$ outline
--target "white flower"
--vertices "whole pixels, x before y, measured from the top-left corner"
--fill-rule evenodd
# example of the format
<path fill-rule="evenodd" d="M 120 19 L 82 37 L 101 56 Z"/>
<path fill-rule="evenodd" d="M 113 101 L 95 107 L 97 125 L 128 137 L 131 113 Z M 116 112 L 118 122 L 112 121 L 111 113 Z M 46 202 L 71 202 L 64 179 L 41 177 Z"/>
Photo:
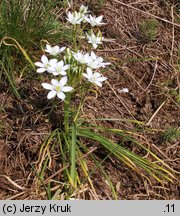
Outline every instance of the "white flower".
<path fill-rule="evenodd" d="M 57 62 L 57 59 L 53 59 L 49 60 L 48 59 L 44 54 L 41 58 L 41 62 L 36 62 L 35 65 L 39 67 L 37 70 L 38 73 L 42 73 L 46 71 L 51 72 L 49 69 L 55 66 Z"/>
<path fill-rule="evenodd" d="M 87 66 L 92 69 L 98 69 L 102 67 L 104 68 L 106 65 L 110 65 L 110 64 L 109 62 L 105 63 L 107 62 L 102 62 L 105 60 L 101 57 L 99 57 L 92 51 L 89 57 L 89 62 L 88 60 Z"/>
<path fill-rule="evenodd" d="M 80 63 L 83 64 L 87 64 L 90 60 L 89 53 L 84 53 L 80 51 L 78 51 L 78 52 L 73 54 L 75 59 Z"/>
<path fill-rule="evenodd" d="M 76 25 L 77 24 L 81 24 L 82 20 L 84 19 L 84 15 L 81 13 L 76 11 L 72 13 L 70 12 L 68 12 L 68 16 L 67 14 L 68 18 L 66 18 L 71 24 Z"/>
<path fill-rule="evenodd" d="M 90 82 L 97 85 L 97 86 L 102 87 L 102 82 L 108 79 L 107 78 L 107 77 L 102 76 L 101 74 L 97 72 L 93 73 L 91 69 L 89 68 L 86 69 L 87 73 L 88 74 L 84 73 L 83 72 L 83 76 L 87 78 L 89 82 Z"/>
<path fill-rule="evenodd" d="M 88 12 L 88 7 L 83 5 L 82 4 L 79 10 L 80 13 L 84 15 Z"/>
<path fill-rule="evenodd" d="M 58 62 L 54 65 L 54 67 L 49 68 L 49 71 L 55 76 L 59 75 L 63 75 L 63 76 L 67 74 L 66 71 L 70 66 L 71 65 L 66 64 L 68 65 L 64 65 L 63 59 L 62 61 Z"/>
<path fill-rule="evenodd" d="M 118 89 L 119 93 L 129 93 L 129 89 L 127 88 L 121 88 L 123 89 Z"/>
<path fill-rule="evenodd" d="M 87 22 L 91 24 L 91 26 L 94 26 L 92 27 L 96 26 L 100 26 L 105 24 L 107 23 L 103 23 L 101 22 L 103 18 L 103 16 L 95 17 L 94 15 L 94 18 L 91 14 L 90 16 L 85 18 Z"/>
<path fill-rule="evenodd" d="M 66 96 L 65 96 L 64 92 L 69 92 L 73 90 L 73 88 L 69 86 L 65 86 L 68 80 L 67 77 L 62 77 L 60 81 L 56 80 L 57 79 L 52 79 L 51 82 L 51 84 L 47 83 L 42 83 L 43 88 L 49 90 L 50 90 L 50 91 L 47 96 L 48 99 L 52 99 L 53 98 L 57 95 L 57 97 L 61 99 L 62 101 L 64 100 Z"/>
<path fill-rule="evenodd" d="M 47 44 L 46 47 L 45 51 L 53 56 L 55 56 L 59 54 L 65 50 L 67 48 L 65 47 L 61 47 L 61 48 L 58 46 L 56 46 L 52 47 L 51 45 Z"/>
<path fill-rule="evenodd" d="M 102 40 L 104 39 L 101 35 L 100 37 L 98 33 L 97 36 L 93 33 L 95 32 L 91 32 L 91 35 L 90 35 L 86 33 L 87 39 L 88 39 L 88 43 L 92 44 L 92 46 L 96 49 L 100 43 L 101 44 L 102 44 Z"/>

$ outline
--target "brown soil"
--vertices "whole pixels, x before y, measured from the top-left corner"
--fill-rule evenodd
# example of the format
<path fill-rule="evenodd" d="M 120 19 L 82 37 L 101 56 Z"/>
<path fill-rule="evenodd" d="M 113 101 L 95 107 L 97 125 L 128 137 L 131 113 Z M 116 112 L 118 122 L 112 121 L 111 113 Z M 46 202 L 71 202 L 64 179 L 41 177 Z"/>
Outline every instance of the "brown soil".
<path fill-rule="evenodd" d="M 105 37 L 117 40 L 107 43 L 98 54 L 104 56 L 107 60 L 112 62 L 112 66 L 104 72 L 108 78 L 108 83 L 102 87 L 97 99 L 93 94 L 87 99 L 83 112 L 89 119 L 102 118 L 121 118 L 138 120 L 149 124 L 148 128 L 156 129 L 158 131 L 149 131 L 145 130 L 139 133 L 145 138 L 151 147 L 151 150 L 164 160 L 170 167 L 180 173 L 180 139 L 175 139 L 174 141 L 162 143 L 160 139 L 161 132 L 166 129 L 173 127 L 177 128 L 180 127 L 180 105 L 176 98 L 171 92 L 176 89 L 179 95 L 180 88 L 178 62 L 178 52 L 180 40 L 180 27 L 166 21 L 162 20 L 165 19 L 180 25 L 180 12 L 176 1 L 166 1 L 152 0 L 138 1 L 130 0 L 118 1 L 126 4 L 121 4 L 114 0 L 109 0 L 101 7 L 95 0 L 88 3 L 92 11 L 98 14 L 103 14 L 108 24 L 102 28 L 105 33 Z M 48 199 L 45 194 L 43 188 L 37 193 L 34 181 L 36 175 L 33 168 L 37 163 L 40 149 L 43 142 L 47 137 L 51 131 L 61 125 L 61 111 L 51 112 L 51 104 L 46 99 L 46 92 L 42 91 L 41 87 L 39 82 L 29 83 L 28 78 L 21 81 L 19 85 L 25 96 L 23 100 L 16 100 L 9 91 L 7 85 L 0 89 L 0 99 L 1 103 L 0 122 L 2 121 L 0 139 L 0 199 Z M 173 183 L 167 183 L 164 187 L 151 178 L 151 184 L 144 178 L 113 158 L 105 161 L 103 165 L 116 189 L 118 194 L 118 199 L 180 199 L 180 189 L 179 174 L 176 174 L 177 180 Z M 93 173 L 91 177 L 95 188 L 96 194 L 92 193 L 86 184 L 86 192 L 77 198 L 90 199 L 113 199 L 107 182 L 97 168 Z M 145 41 L 140 28 L 140 23 L 145 20 L 152 18 L 152 14 L 161 18 L 157 19 L 158 23 L 158 30 L 156 38 L 152 41 Z M 131 130 L 135 129 L 134 124 L 117 121 L 113 122 L 107 121 L 95 123 L 115 128 Z M 47 177 L 61 168 L 55 151 L 49 173 L 47 173 Z M 98 159 L 102 160 L 105 156 L 103 150 L 95 143 L 89 143 L 90 147 L 97 147 L 95 154 Z M 134 151 L 138 151 L 135 146 L 127 143 L 127 147 Z M 130 93 L 120 93 L 121 88 L 128 88 Z M 164 103 L 159 111 L 149 123 L 149 120 L 162 104 Z M 89 166 L 93 170 L 94 164 L 89 158 Z M 61 181 L 61 175 L 58 175 L 53 179 Z M 139 11 L 129 7 L 137 8 L 142 11 Z"/>

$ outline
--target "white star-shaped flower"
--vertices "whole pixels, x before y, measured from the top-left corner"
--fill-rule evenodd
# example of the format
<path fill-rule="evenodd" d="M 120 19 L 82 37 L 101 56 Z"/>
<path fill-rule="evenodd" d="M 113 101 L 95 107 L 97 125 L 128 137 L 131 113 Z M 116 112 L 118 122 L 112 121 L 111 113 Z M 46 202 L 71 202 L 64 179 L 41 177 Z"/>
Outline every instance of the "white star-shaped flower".
<path fill-rule="evenodd" d="M 70 66 L 69 64 L 65 65 L 64 64 L 63 60 L 59 61 L 61 62 L 57 62 L 54 66 L 54 67 L 49 68 L 49 71 L 55 76 L 59 75 L 63 75 L 63 76 L 67 74 L 66 71 Z"/>
<path fill-rule="evenodd" d="M 82 4 L 79 10 L 80 13 L 84 15 L 87 13 L 88 13 L 88 7 L 83 5 L 84 4 Z"/>
<path fill-rule="evenodd" d="M 89 68 L 87 68 L 86 71 L 88 73 L 83 73 L 83 76 L 87 78 L 89 82 L 90 82 L 100 87 L 102 87 L 102 82 L 108 79 L 107 78 L 107 77 L 102 76 L 101 74 L 97 72 L 93 73 L 91 69 Z"/>
<path fill-rule="evenodd" d="M 94 33 L 95 32 L 91 32 L 91 35 L 90 35 L 86 33 L 86 36 L 88 40 L 88 43 L 92 44 L 92 46 L 96 49 L 100 43 L 101 45 L 102 43 L 102 41 L 104 38 L 98 34 L 97 33 L 97 37 Z"/>
<path fill-rule="evenodd" d="M 89 17 L 85 16 L 87 17 L 85 18 L 87 22 L 91 24 L 92 27 L 96 26 L 100 26 L 106 24 L 106 23 L 101 22 L 103 18 L 103 16 L 102 15 L 98 17 L 97 17 L 90 15 Z"/>
<path fill-rule="evenodd" d="M 52 99 L 53 98 L 57 95 L 57 97 L 61 99 L 63 101 L 66 97 L 65 92 L 69 92 L 73 90 L 73 88 L 69 86 L 65 86 L 68 80 L 66 76 L 64 77 L 62 77 L 60 81 L 56 80 L 57 79 L 52 79 L 51 82 L 51 84 L 47 83 L 42 83 L 43 88 L 49 90 L 50 90 L 50 91 L 47 96 L 48 99 Z"/>
<path fill-rule="evenodd" d="M 83 14 L 79 12 L 76 11 L 72 13 L 70 12 L 68 12 L 67 16 L 69 17 L 65 18 L 72 24 L 74 25 L 78 24 L 82 24 L 80 23 L 82 22 L 84 18 L 84 14 Z"/>
<path fill-rule="evenodd" d="M 36 62 L 35 65 L 40 68 L 37 69 L 38 74 L 39 73 L 42 73 L 46 71 L 49 72 L 51 72 L 49 69 L 55 66 L 57 62 L 57 59 L 53 59 L 49 60 L 48 59 L 44 54 L 41 58 L 41 62 Z"/>
<path fill-rule="evenodd" d="M 67 48 L 65 47 L 61 47 L 61 48 L 58 46 L 56 46 L 52 47 L 51 45 L 47 44 L 46 47 L 45 51 L 53 56 L 56 56 L 62 52 Z"/>
<path fill-rule="evenodd" d="M 92 69 L 98 69 L 102 67 L 104 68 L 106 65 L 110 65 L 110 63 L 108 62 L 102 62 L 105 60 L 101 57 L 99 57 L 92 51 L 89 57 L 89 62 L 88 60 L 87 66 Z"/>
<path fill-rule="evenodd" d="M 90 60 L 89 53 L 84 53 L 80 51 L 78 51 L 78 52 L 73 54 L 74 58 L 80 63 L 83 64 L 87 64 Z"/>

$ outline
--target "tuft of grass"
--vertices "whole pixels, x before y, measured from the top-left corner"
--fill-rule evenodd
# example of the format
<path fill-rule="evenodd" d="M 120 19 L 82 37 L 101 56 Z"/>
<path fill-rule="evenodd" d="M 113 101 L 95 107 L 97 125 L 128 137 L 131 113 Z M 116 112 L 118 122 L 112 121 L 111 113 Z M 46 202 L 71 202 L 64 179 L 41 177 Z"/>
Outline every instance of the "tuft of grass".
<path fill-rule="evenodd" d="M 143 176 L 144 176 L 143 172 L 141 171 L 143 170 L 151 176 L 161 183 L 163 183 L 163 180 L 167 180 L 173 182 L 174 176 L 168 169 L 169 169 L 168 165 L 164 164 L 163 165 L 167 167 L 165 168 L 162 167 L 164 166 L 160 166 L 154 163 L 149 160 L 147 160 L 140 156 L 132 152 L 120 145 L 108 139 L 101 135 L 95 133 L 88 129 L 83 129 L 83 128 L 78 130 L 78 134 L 79 136 L 94 140 L 98 142 L 108 151 L 119 160 L 135 171 Z M 116 129 L 112 129 L 104 128 L 103 130 L 107 132 L 115 133 L 117 135 L 121 136 L 123 139 L 123 141 L 128 141 L 128 140 L 135 144 L 148 153 L 156 160 L 161 163 L 163 163 L 163 161 L 159 158 L 149 149 L 144 146 L 139 142 L 133 138 L 129 134 L 124 131 L 123 131 Z"/>
<path fill-rule="evenodd" d="M 16 82 L 16 78 L 21 72 L 25 67 L 25 74 L 31 75 L 30 71 L 34 68 L 34 64 L 31 60 L 34 53 L 41 45 L 41 40 L 47 40 L 51 42 L 58 42 L 67 32 L 62 31 L 60 22 L 57 21 L 54 13 L 53 12 L 55 8 L 58 1 L 54 1 L 50 0 L 46 1 L 42 0 L 2 0 L 0 3 L 0 67 L 1 65 L 0 77 L 4 79 L 8 84 L 12 90 L 16 97 L 20 98 Z M 29 67 L 27 67 L 27 62 L 29 63 Z M 27 61 L 26 63 L 25 58 Z"/>
<path fill-rule="evenodd" d="M 11 37 L 18 41 L 18 43 L 23 44 L 24 48 L 30 47 L 38 44 L 41 39 L 50 39 L 58 36 L 54 33 L 58 26 L 57 22 L 54 17 L 52 11 L 53 6 L 52 1 L 34 0 L 13 0 L 5 1 L 7 0 L 2 0 L 0 6 L 0 38 L 3 38 L 5 36 Z"/>
<path fill-rule="evenodd" d="M 74 123 L 70 129 L 69 133 L 65 133 L 62 129 L 57 129 L 51 133 L 48 139 L 43 144 L 40 151 L 37 171 L 40 181 L 37 185 L 42 185 L 45 189 L 49 199 L 57 199 L 64 194 L 65 198 L 69 199 L 72 197 L 77 197 L 82 188 L 88 183 L 88 187 L 91 189 L 96 197 L 96 191 L 94 185 L 93 174 L 97 171 L 101 173 L 111 192 L 112 199 L 118 199 L 118 195 L 109 175 L 108 174 L 105 167 L 103 164 L 108 158 L 115 158 L 146 179 L 151 183 L 150 176 L 151 176 L 163 185 L 167 181 L 173 182 L 175 178 L 173 171 L 168 165 L 155 154 L 152 151 L 145 143 L 140 143 L 135 136 L 140 136 L 135 132 L 108 128 L 95 125 L 87 125 L 89 124 L 79 126 Z M 62 164 L 60 172 L 63 173 L 60 182 L 53 180 L 56 174 L 49 178 L 47 175 L 53 156 L 53 149 L 59 145 L 59 149 L 58 154 Z M 96 158 L 96 154 L 87 147 L 87 140 L 89 142 L 94 141 L 98 143 L 100 147 L 106 151 L 105 158 L 100 160 Z M 150 160 L 131 151 L 124 145 L 127 141 L 132 143 L 144 152 L 151 156 Z M 49 196 L 51 189 L 50 182 L 57 182 L 55 183 L 61 185 L 61 192 L 59 188 Z M 115 142 L 115 141 L 105 137 L 103 133 L 109 134 L 112 138 L 112 133 L 121 139 L 120 143 Z M 93 162 L 95 166 L 89 168 L 89 161 Z M 96 133 L 92 131 L 96 128 Z"/>
<path fill-rule="evenodd" d="M 143 21 L 140 23 L 139 32 L 140 30 L 140 37 L 142 42 L 149 43 L 155 41 L 157 37 L 158 27 L 158 23 L 156 19 L 149 19 L 151 20 Z"/>
<path fill-rule="evenodd" d="M 165 130 L 160 136 L 160 140 L 162 143 L 171 142 L 179 138 L 180 136 L 180 132 L 179 128 L 169 128 Z"/>

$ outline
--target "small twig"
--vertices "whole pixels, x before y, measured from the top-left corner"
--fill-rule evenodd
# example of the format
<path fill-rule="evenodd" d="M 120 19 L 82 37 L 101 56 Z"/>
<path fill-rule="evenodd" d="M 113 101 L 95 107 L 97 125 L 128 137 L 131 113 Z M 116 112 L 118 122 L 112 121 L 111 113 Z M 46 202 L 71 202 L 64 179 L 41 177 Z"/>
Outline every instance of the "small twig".
<path fill-rule="evenodd" d="M 115 2 L 122 5 L 123 6 L 124 6 L 137 11 L 143 13 L 147 15 L 155 18 L 162 21 L 175 26 L 178 27 L 180 27 L 180 24 L 174 23 L 170 21 L 155 15 L 148 12 L 142 10 L 138 8 L 132 6 L 128 4 L 121 2 L 117 0 L 114 0 L 114 2 Z"/>
<path fill-rule="evenodd" d="M 160 110 L 165 104 L 168 100 L 168 99 L 172 99 L 168 97 L 159 107 L 152 116 L 147 123 L 146 126 L 149 126 L 152 121 L 157 114 Z M 174 89 L 177 90 L 179 86 L 178 86 Z"/>
<path fill-rule="evenodd" d="M 129 74 L 129 71 L 124 68 L 120 68 L 129 75 L 133 80 L 133 82 L 134 80 L 136 84 L 140 87 L 143 92 L 146 91 L 144 89 L 140 84 L 134 77 L 130 72 Z"/>
<path fill-rule="evenodd" d="M 8 198 L 7 200 L 13 200 L 18 197 L 25 194 L 24 190 L 23 192 L 21 192 L 15 195 Z"/>
<path fill-rule="evenodd" d="M 151 85 L 154 79 L 157 69 L 158 63 L 157 65 L 157 60 L 156 60 L 153 74 L 152 78 L 150 82 L 144 91 L 144 92 L 148 90 L 148 89 Z"/>
<path fill-rule="evenodd" d="M 51 192 L 56 191 L 60 188 L 60 185 L 57 185 L 53 187 L 50 189 Z M 40 193 L 41 196 L 45 196 L 46 194 L 46 192 L 44 192 Z"/>
<path fill-rule="evenodd" d="M 170 57 L 171 55 L 171 60 L 172 60 L 174 48 L 174 47 L 175 38 L 174 40 L 175 36 L 174 22 L 174 4 L 171 8 L 172 20 L 173 25 L 172 28 L 172 43 Z"/>
<path fill-rule="evenodd" d="M 11 178 L 5 175 L 2 175 L 2 177 L 5 177 L 8 181 L 9 182 L 14 186 L 19 189 L 22 190 L 24 190 L 24 188 L 20 186 L 12 180 L 10 179 Z"/>
<path fill-rule="evenodd" d="M 138 47 L 135 46 L 133 47 L 126 47 L 114 49 L 108 49 L 98 50 L 98 52 L 113 52 L 122 51 L 128 49 L 134 49 Z"/>
<path fill-rule="evenodd" d="M 146 126 L 149 126 L 150 125 L 152 121 L 158 113 L 160 110 L 165 104 L 167 100 L 165 100 L 158 108 L 155 112 L 151 117 L 147 123 Z"/>

